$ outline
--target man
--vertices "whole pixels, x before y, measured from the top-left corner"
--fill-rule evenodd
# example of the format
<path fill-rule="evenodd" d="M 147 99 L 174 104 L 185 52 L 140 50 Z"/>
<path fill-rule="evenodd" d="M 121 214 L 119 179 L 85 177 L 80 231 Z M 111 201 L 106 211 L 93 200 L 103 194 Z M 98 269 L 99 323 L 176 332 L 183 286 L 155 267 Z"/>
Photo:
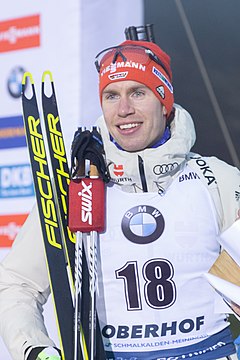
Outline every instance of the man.
<path fill-rule="evenodd" d="M 215 158 L 205 158 L 189 152 L 195 141 L 195 132 L 193 122 L 187 111 L 174 103 L 170 57 L 154 43 L 128 40 L 119 46 L 108 49 L 98 54 L 96 63 L 99 74 L 99 86 L 103 117 L 98 120 L 111 179 L 107 187 L 107 230 L 100 235 L 98 273 L 98 287 L 97 308 L 107 359 L 145 360 L 168 359 L 192 359 L 197 360 L 230 359 L 235 350 L 226 314 L 215 312 L 215 299 L 221 300 L 208 283 L 204 276 L 218 257 L 220 250 L 219 239 L 221 233 L 232 225 L 238 217 L 240 204 L 234 192 L 240 187 L 240 174 L 238 170 Z M 58 352 L 47 335 L 41 313 L 42 307 L 50 293 L 43 252 L 40 227 L 36 209 L 34 209 L 20 232 L 11 252 L 2 263 L 0 271 L 0 325 L 1 333 L 14 360 L 60 359 Z M 27 261 L 24 257 L 26 247 L 32 255 Z"/>

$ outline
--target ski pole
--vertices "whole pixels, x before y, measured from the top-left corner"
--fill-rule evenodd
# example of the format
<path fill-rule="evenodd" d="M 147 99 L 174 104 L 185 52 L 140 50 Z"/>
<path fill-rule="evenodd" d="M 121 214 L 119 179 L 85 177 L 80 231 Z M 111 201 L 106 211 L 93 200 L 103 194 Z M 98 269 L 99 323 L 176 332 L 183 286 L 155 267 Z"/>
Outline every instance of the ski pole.
<path fill-rule="evenodd" d="M 90 359 L 92 360 L 96 359 L 96 296 L 97 274 L 97 262 L 98 242 L 99 240 L 98 231 L 93 229 L 90 233 L 90 260 L 89 264 L 90 278 L 90 297 L 91 301 L 90 314 L 90 324 L 89 322 L 90 330 Z M 90 179 L 99 179 L 98 172 L 96 166 L 91 164 L 89 173 Z"/>
<path fill-rule="evenodd" d="M 85 309 L 81 306 L 83 295 L 81 296 L 80 288 L 82 284 L 80 284 L 81 280 L 79 265 L 81 262 L 81 248 L 80 244 L 84 238 L 90 238 L 89 251 L 86 251 L 89 256 L 88 260 L 89 270 L 89 291 L 90 301 L 88 323 L 87 329 L 88 333 L 86 337 L 86 344 L 88 351 L 89 360 L 96 360 L 96 295 L 97 273 L 97 246 L 99 239 L 98 233 L 104 230 L 105 226 L 104 184 L 102 179 L 98 175 L 97 167 L 90 163 L 89 171 L 86 177 L 77 177 L 71 180 L 69 186 L 69 214 L 68 219 L 69 223 L 69 227 L 72 231 L 77 233 L 77 255 L 78 259 L 75 269 L 77 271 L 76 278 L 76 282 L 75 323 L 75 352 L 77 353 L 78 349 L 78 341 L 76 332 L 78 332 L 78 318 L 84 313 Z M 84 239 L 83 248 L 88 249 L 85 239 Z M 86 329 L 86 325 L 82 318 L 82 324 Z M 85 176 L 87 166 L 85 160 Z M 74 360 L 78 358 L 76 353 Z M 83 330 L 86 335 L 85 328 Z"/>

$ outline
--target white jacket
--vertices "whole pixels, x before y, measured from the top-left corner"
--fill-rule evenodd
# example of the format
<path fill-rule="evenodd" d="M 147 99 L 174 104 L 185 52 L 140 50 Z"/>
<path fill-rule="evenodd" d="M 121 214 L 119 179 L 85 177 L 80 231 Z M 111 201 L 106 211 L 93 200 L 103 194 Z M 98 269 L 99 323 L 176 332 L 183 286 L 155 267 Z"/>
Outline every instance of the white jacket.
<path fill-rule="evenodd" d="M 189 114 L 182 107 L 176 106 L 175 117 L 171 125 L 171 137 L 166 143 L 155 149 L 148 149 L 135 153 L 129 153 L 118 149 L 110 140 L 103 118 L 98 121 L 101 131 L 112 181 L 124 191 L 142 193 L 143 180 L 139 171 L 139 157 L 143 160 L 145 177 L 148 191 L 159 192 L 163 197 L 174 178 L 180 174 L 186 163 L 196 171 L 209 191 L 215 204 L 218 217 L 219 232 L 229 227 L 237 218 L 240 207 L 240 172 L 235 168 L 213 157 L 203 158 L 199 155 L 190 152 L 195 140 L 195 132 L 193 123 Z M 10 252 L 0 266 L 0 332 L 14 360 L 24 360 L 24 350 L 29 346 L 46 345 L 53 345 L 52 341 L 48 336 L 42 316 L 42 307 L 47 300 L 50 293 L 39 220 L 36 206 L 32 211 L 17 237 Z M 124 164 L 124 178 L 120 182 L 113 164 Z"/>
<path fill-rule="evenodd" d="M 211 194 L 217 210 L 220 231 L 224 231 L 227 228 L 236 220 L 240 206 L 240 173 L 238 169 L 229 165 L 215 157 L 203 157 L 198 154 L 190 152 L 195 142 L 196 135 L 194 125 L 191 117 L 188 112 L 178 105 L 175 104 L 175 116 L 171 126 L 171 138 L 165 143 L 157 148 L 150 148 L 134 153 L 130 153 L 120 150 L 109 139 L 109 135 L 103 117 L 98 120 L 104 142 L 104 146 L 112 180 L 116 182 L 124 191 L 133 192 L 142 192 L 142 183 L 140 173 L 138 167 L 138 160 L 139 156 L 143 159 L 144 165 L 144 169 L 148 190 L 161 193 L 164 193 L 170 185 L 173 179 L 177 177 L 184 167 L 186 163 L 196 171 Z M 114 163 L 124 165 L 125 182 L 119 181 L 119 177 L 114 172 Z M 169 165 L 169 171 L 165 171 Z M 154 172 L 154 167 L 157 171 Z"/>

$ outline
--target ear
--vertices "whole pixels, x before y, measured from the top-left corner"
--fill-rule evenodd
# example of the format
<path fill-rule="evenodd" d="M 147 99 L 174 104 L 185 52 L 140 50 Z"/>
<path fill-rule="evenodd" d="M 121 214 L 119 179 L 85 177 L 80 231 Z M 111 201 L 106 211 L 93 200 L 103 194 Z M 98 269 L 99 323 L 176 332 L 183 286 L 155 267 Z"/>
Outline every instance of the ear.
<path fill-rule="evenodd" d="M 163 115 L 167 115 L 167 111 L 165 106 L 163 104 Z"/>

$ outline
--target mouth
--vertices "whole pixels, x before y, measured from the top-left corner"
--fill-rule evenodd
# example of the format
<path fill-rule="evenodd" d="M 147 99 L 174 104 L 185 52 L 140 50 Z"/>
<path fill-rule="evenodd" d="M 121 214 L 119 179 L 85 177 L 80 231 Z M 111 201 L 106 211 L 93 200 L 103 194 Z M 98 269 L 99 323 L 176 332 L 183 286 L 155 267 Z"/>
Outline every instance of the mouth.
<path fill-rule="evenodd" d="M 140 123 L 127 123 L 129 124 L 124 124 L 118 125 L 118 128 L 121 130 L 127 130 L 135 128 L 140 126 L 142 124 Z"/>

